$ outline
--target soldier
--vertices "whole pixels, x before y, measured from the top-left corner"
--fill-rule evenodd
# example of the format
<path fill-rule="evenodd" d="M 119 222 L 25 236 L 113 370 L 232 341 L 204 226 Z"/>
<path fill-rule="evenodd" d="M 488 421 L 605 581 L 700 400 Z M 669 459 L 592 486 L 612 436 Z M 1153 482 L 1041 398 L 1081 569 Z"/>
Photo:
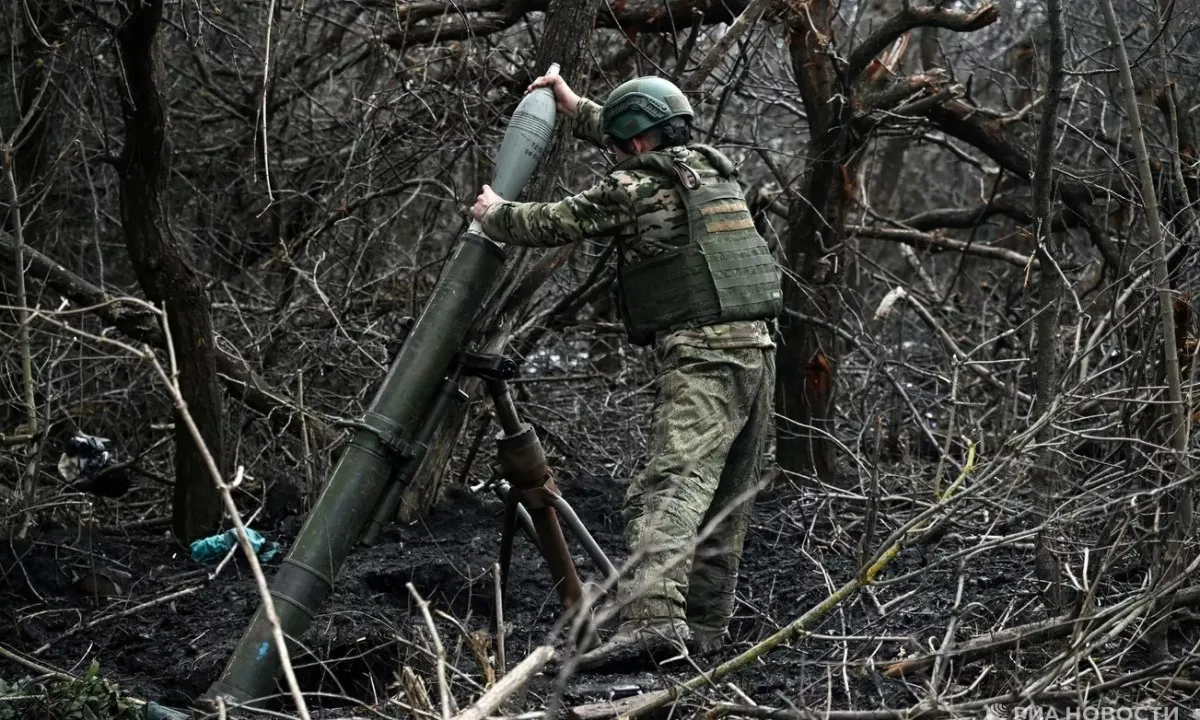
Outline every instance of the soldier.
<path fill-rule="evenodd" d="M 731 160 L 710 146 L 691 142 L 693 110 L 681 90 L 666 80 L 647 76 L 623 83 L 612 92 L 603 106 L 575 94 L 560 76 L 542 76 L 527 88 L 552 87 L 559 111 L 577 118 L 576 136 L 613 151 L 618 163 L 593 187 L 558 202 L 508 203 L 484 185 L 471 212 L 494 241 L 545 248 L 605 236 L 618 243 L 618 307 L 631 343 L 653 346 L 659 367 L 646 468 L 630 483 L 623 508 L 626 541 L 637 566 L 620 583 L 620 626 L 613 638 L 579 658 L 580 669 L 594 669 L 647 656 L 657 659 L 687 650 L 703 655 L 719 649 L 733 615 L 738 566 L 757 487 L 774 386 L 775 359 L 769 324 L 782 310 L 780 272 L 750 216 Z M 701 532 L 714 519 L 721 523 L 703 540 Z"/>

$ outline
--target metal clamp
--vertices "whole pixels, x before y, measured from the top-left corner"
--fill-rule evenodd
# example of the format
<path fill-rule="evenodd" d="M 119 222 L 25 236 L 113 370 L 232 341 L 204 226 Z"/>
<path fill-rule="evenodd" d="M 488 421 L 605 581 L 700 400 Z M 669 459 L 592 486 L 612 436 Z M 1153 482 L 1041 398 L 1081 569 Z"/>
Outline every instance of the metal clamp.
<path fill-rule="evenodd" d="M 412 457 L 416 454 L 418 446 L 404 438 L 404 429 L 399 425 L 384 416 L 373 413 L 368 413 L 359 419 L 339 421 L 339 425 L 365 431 L 374 435 L 382 445 L 395 454 L 398 458 L 403 459 Z"/>
<path fill-rule="evenodd" d="M 490 380 L 509 380 L 516 377 L 518 368 L 516 362 L 504 355 L 463 351 L 456 356 L 456 361 L 463 375 L 479 377 Z"/>

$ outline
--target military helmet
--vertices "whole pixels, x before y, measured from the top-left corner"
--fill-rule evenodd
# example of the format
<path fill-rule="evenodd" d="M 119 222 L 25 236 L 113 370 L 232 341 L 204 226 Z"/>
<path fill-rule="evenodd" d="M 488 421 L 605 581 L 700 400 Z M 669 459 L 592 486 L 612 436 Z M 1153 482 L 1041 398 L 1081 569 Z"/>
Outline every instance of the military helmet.
<path fill-rule="evenodd" d="M 625 141 L 671 118 L 679 116 L 695 117 L 691 105 L 681 90 L 674 84 L 662 78 L 647 76 L 625 82 L 612 91 L 604 104 L 601 117 L 601 132 L 621 141 Z"/>

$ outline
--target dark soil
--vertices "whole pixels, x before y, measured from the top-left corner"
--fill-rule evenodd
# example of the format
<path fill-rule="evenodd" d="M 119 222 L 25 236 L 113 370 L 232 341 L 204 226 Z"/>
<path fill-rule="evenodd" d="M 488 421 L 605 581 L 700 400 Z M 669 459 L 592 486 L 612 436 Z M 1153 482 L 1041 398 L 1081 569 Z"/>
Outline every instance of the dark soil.
<path fill-rule="evenodd" d="M 245 561 L 239 557 L 209 581 L 212 566 L 195 563 L 169 540 L 164 528 L 124 531 L 112 523 L 86 532 L 76 523 L 44 523 L 0 553 L 0 607 L 6 620 L 5 645 L 38 661 L 67 672 L 78 672 L 97 658 L 103 675 L 132 694 L 182 709 L 203 693 L 219 675 L 260 602 Z M 407 664 L 424 677 L 436 707 L 438 695 L 424 622 L 406 587 L 407 583 L 469 631 L 489 632 L 493 592 L 492 566 L 498 556 L 502 506 L 494 496 L 461 490 L 448 494 L 422 524 L 389 528 L 379 546 L 358 549 L 343 566 L 337 586 L 303 640 L 310 653 L 293 659 L 312 708 L 378 703 L 397 694 L 397 673 Z M 858 592 L 809 629 L 817 635 L 783 646 L 727 679 L 742 693 L 763 705 L 865 709 L 912 706 L 927 695 L 927 676 L 889 680 L 879 664 L 939 646 L 955 605 L 960 561 L 945 559 L 973 542 L 952 533 L 924 547 L 904 550 L 886 569 L 870 592 Z M 760 497 L 744 555 L 732 644 L 719 656 L 666 672 L 679 679 L 736 655 L 815 606 L 858 572 L 862 509 L 853 493 L 833 493 L 815 483 L 778 482 Z M 523 412 L 545 430 L 547 451 L 555 455 L 560 489 L 616 564 L 624 555 L 619 512 L 625 479 L 635 472 L 648 396 L 598 385 L 577 396 L 591 399 L 569 411 L 564 400 L 534 386 L 517 398 Z M 1018 544 L 966 558 L 956 640 L 1044 617 L 1032 580 L 1031 550 Z M 547 638 L 561 608 L 545 565 L 530 542 L 517 538 L 505 610 L 509 668 Z M 1036 675 L 1055 645 L 951 667 L 940 687 L 962 690 L 979 680 L 960 700 L 991 697 L 1020 687 Z M 457 704 L 464 706 L 480 693 L 481 671 L 459 628 L 439 619 L 440 636 L 458 673 L 452 677 Z M 651 669 L 616 675 L 581 675 L 573 679 L 565 698 L 568 705 L 604 700 L 614 688 L 660 686 L 662 672 Z M 287 550 L 303 519 L 288 502 L 268 502 L 272 508 L 253 526 Z M 89 576 L 93 565 L 127 572 L 120 597 L 93 599 L 80 590 L 77 578 Z M 884 503 L 872 548 L 913 511 L 901 494 Z M 553 672 L 536 679 L 513 711 L 540 707 L 552 689 Z M 597 425 L 625 439 L 618 450 L 598 451 Z M 597 579 L 596 569 L 576 543 L 576 564 L 586 579 Z M 3 659 L 0 677 L 28 676 L 26 668 Z M 1127 673 L 1141 662 L 1136 649 L 1120 661 Z M 728 683 L 708 695 L 738 701 Z M 108 513 L 121 518 L 121 501 L 105 501 Z M 175 593 L 176 597 L 139 610 L 131 608 Z M 270 483 L 276 496 L 291 485 L 279 479 Z M 892 475 L 899 488 L 912 487 L 906 476 Z M 284 553 L 266 566 L 270 575 Z"/>

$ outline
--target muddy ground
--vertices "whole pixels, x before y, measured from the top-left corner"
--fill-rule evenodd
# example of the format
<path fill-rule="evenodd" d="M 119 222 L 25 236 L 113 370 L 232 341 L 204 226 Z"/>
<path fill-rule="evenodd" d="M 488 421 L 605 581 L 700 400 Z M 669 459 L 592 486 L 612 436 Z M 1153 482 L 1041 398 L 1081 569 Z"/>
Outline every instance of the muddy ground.
<path fill-rule="evenodd" d="M 54 668 L 76 673 L 98 659 L 102 674 L 132 694 L 184 708 L 216 679 L 260 602 L 244 560 L 238 557 L 211 580 L 212 566 L 195 563 L 169 541 L 165 527 L 122 528 L 123 506 L 162 490 L 140 481 L 122 500 L 96 500 L 105 524 L 86 532 L 61 513 L 31 530 L 28 542 L 11 541 L 3 552 L 0 604 L 6 646 Z M 469 631 L 488 631 L 493 604 L 491 568 L 498 555 L 502 505 L 493 495 L 449 492 L 423 523 L 389 529 L 378 547 L 358 549 L 343 566 L 338 586 L 303 639 L 311 654 L 293 659 L 312 708 L 346 708 L 397 695 L 396 674 L 406 664 L 425 678 L 436 708 L 438 696 L 423 622 L 406 588 L 407 583 Z M 928 675 L 886 678 L 879 664 L 940 645 L 959 588 L 959 552 L 979 541 L 960 532 L 949 532 L 923 547 L 906 549 L 879 575 L 880 585 L 853 596 L 811 629 L 816 635 L 778 648 L 706 694 L 711 698 L 775 706 L 844 709 L 904 708 L 927 697 Z M 734 656 L 810 609 L 858 572 L 863 509 L 858 476 L 845 478 L 848 491 L 837 491 L 810 480 L 782 478 L 760 496 L 746 547 L 731 645 L 723 654 L 667 673 L 680 678 Z M 625 556 L 618 512 L 626 478 L 636 471 L 644 441 L 641 428 L 650 401 L 644 375 L 519 386 L 518 404 L 546 433 L 544 442 L 555 463 L 560 488 L 615 563 Z M 991 629 L 1044 618 L 1032 578 L 1032 549 L 1012 543 L 964 559 L 956 642 Z M 528 540 L 518 536 L 505 611 L 509 667 L 546 638 L 560 609 L 547 569 Z M 1056 647 L 1046 646 L 949 667 L 939 687 L 962 693 L 955 702 L 1004 694 L 1030 682 Z M 924 490 L 932 471 L 911 457 L 880 474 L 885 495 L 874 545 L 914 511 L 905 493 Z M 253 526 L 286 551 L 303 521 L 302 508 L 293 501 L 288 472 L 257 469 L 274 498 Z M 462 634 L 450 622 L 438 621 L 442 639 L 458 673 L 451 677 L 457 703 L 465 705 L 478 696 L 482 673 Z M 602 700 L 613 687 L 655 687 L 661 673 L 653 669 L 622 674 L 578 676 L 567 691 L 567 705 Z M 93 565 L 126 571 L 119 597 L 92 599 L 78 587 Z M 539 676 L 509 711 L 535 710 L 544 703 L 554 676 Z M 1147 662 L 1136 646 L 1116 664 L 1125 673 Z M 0 678 L 24 677 L 30 670 L 3 659 Z M 587 580 L 597 572 L 576 543 L 576 563 Z M 1152 700 L 1200 706 L 1178 692 Z M 547 361 L 541 375 L 573 370 Z M 1186 647 L 1192 638 L 1172 635 L 1173 646 Z"/>

